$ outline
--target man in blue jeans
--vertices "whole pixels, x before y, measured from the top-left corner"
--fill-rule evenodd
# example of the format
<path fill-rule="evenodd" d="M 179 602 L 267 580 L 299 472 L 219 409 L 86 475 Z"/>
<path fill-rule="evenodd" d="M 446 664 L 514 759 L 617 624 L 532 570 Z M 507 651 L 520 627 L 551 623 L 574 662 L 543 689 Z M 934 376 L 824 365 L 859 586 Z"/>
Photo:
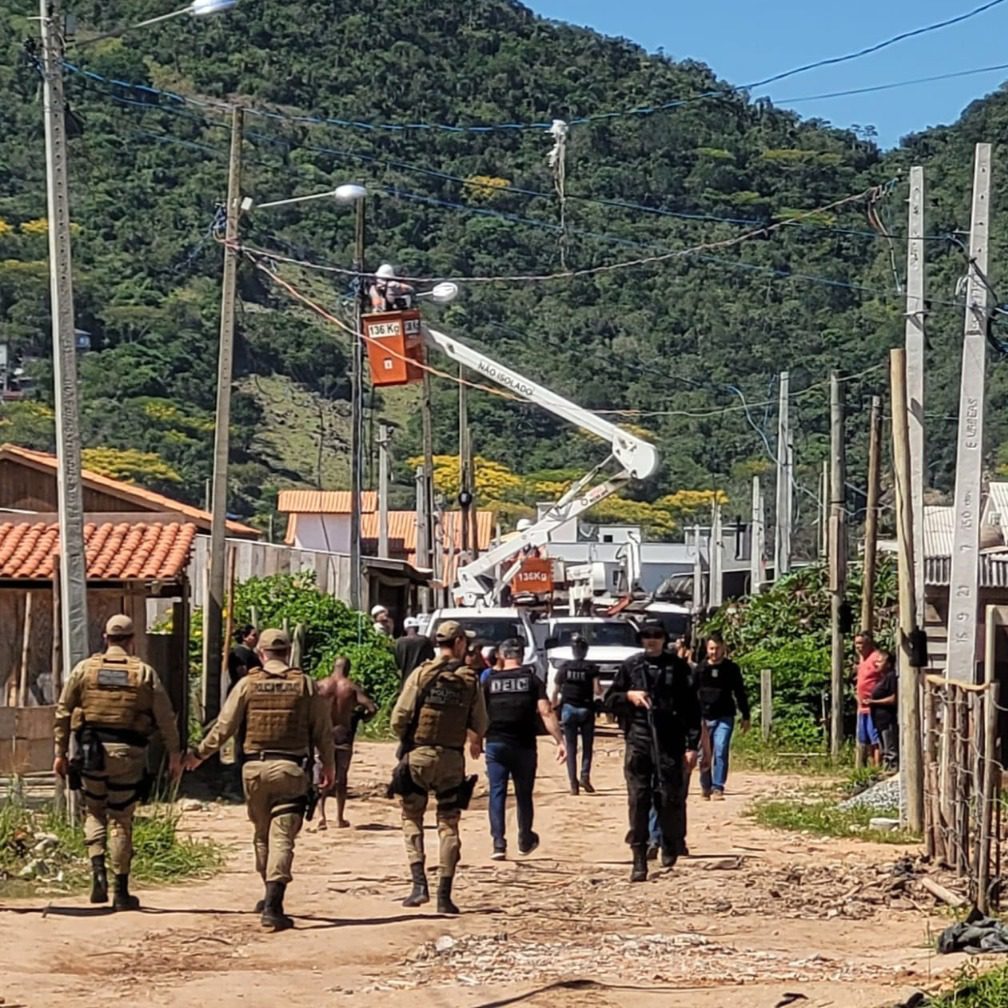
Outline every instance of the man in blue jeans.
<path fill-rule="evenodd" d="M 525 648 L 523 640 L 510 639 L 501 644 L 499 651 L 504 667 L 491 672 L 483 684 L 489 721 L 484 750 L 489 786 L 489 815 L 494 860 L 505 860 L 507 850 L 505 833 L 506 803 L 509 777 L 514 783 L 518 828 L 518 849 L 523 854 L 529 854 L 539 846 L 539 837 L 533 830 L 533 791 L 537 766 L 537 739 L 540 718 L 558 747 L 558 762 L 567 758 L 558 722 L 546 698 L 545 686 L 533 667 L 521 665 Z"/>
<path fill-rule="evenodd" d="M 566 752 L 568 774 L 571 794 L 578 795 L 582 789 L 589 794 L 595 793 L 590 778 L 595 727 L 597 685 L 601 670 L 597 664 L 587 660 L 588 644 L 583 635 L 575 634 L 569 639 L 573 659 L 562 664 L 556 675 L 554 701 L 559 697 Z M 577 771 L 578 736 L 582 743 L 580 778 Z"/>
<path fill-rule="evenodd" d="M 734 729 L 736 713 L 742 714 L 740 728 L 743 733 L 750 728 L 750 707 L 741 671 L 738 665 L 726 657 L 724 641 L 720 634 L 714 632 L 707 640 L 706 659 L 699 664 L 695 673 L 695 682 L 703 719 L 709 739 L 709 749 L 701 755 L 700 778 L 703 799 L 723 800 L 728 771 L 730 743 Z"/>

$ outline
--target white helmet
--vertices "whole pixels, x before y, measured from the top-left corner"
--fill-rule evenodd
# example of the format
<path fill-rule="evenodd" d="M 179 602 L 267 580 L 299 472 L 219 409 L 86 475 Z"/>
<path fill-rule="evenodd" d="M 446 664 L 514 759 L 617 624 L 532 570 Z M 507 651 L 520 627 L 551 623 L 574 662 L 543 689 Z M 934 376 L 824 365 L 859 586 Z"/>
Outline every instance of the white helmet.
<path fill-rule="evenodd" d="M 395 277 L 395 271 L 393 265 L 384 262 L 378 269 L 376 273 L 377 278 L 382 279 L 391 279 Z"/>
<path fill-rule="evenodd" d="M 377 604 L 371 608 L 371 616 L 374 618 L 380 615 L 389 612 L 385 606 Z"/>
<path fill-rule="evenodd" d="M 516 529 L 519 533 L 527 530 L 531 528 L 533 523 L 529 518 L 520 518 L 516 525 Z"/>
<path fill-rule="evenodd" d="M 420 621 L 416 617 L 410 616 L 404 619 L 403 623 L 404 629 L 420 628 Z"/>

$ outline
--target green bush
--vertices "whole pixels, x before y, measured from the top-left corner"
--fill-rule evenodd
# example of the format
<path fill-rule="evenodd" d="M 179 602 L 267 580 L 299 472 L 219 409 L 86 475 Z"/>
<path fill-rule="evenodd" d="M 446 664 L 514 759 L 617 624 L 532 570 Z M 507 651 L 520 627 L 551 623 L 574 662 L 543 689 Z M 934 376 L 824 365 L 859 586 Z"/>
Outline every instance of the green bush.
<path fill-rule="evenodd" d="M 288 626 L 292 632 L 298 624 L 304 625 L 305 637 L 301 660 L 302 667 L 315 678 L 323 678 L 331 673 L 334 659 L 341 655 L 350 658 L 353 678 L 365 689 L 382 709 L 390 708 L 398 692 L 399 680 L 390 640 L 376 632 L 366 614 L 351 610 L 341 601 L 318 590 L 313 571 L 294 574 L 278 574 L 246 581 L 235 587 L 234 625 L 251 622 L 254 609 L 259 628 Z"/>
<path fill-rule="evenodd" d="M 822 744 L 826 728 L 822 723 L 822 695 L 830 690 L 830 601 L 825 568 L 815 563 L 786 576 L 760 594 L 723 606 L 702 629 L 702 633 L 721 632 L 731 653 L 742 669 L 751 701 L 758 705 L 761 669 L 771 669 L 773 685 L 773 741 L 783 746 L 812 747 Z M 890 556 L 879 557 L 875 588 L 875 636 L 882 647 L 891 647 L 895 632 L 897 594 L 895 564 Z M 853 613 L 860 613 L 862 567 L 852 566 L 845 597 Z M 856 626 L 845 642 L 848 657 L 844 666 L 854 669 L 853 635 L 861 628 Z M 847 689 L 844 703 L 853 713 L 853 696 Z"/>

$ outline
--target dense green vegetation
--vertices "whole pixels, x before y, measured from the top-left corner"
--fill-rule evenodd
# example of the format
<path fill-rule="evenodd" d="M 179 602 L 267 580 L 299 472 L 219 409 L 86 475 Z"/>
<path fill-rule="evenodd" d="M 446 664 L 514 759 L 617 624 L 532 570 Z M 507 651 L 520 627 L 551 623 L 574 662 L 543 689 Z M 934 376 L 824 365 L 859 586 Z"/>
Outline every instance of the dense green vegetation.
<path fill-rule="evenodd" d="M 812 488 L 827 445 L 827 372 L 835 366 L 847 371 L 852 475 L 862 467 L 865 397 L 885 390 L 887 349 L 901 340 L 906 167 L 924 162 L 930 183 L 927 231 L 939 236 L 967 227 L 972 146 L 978 139 L 998 140 L 1008 119 L 1008 94 L 1001 92 L 967 110 L 959 124 L 908 138 L 899 150 L 884 154 L 861 134 L 798 117 L 740 93 L 689 102 L 662 114 L 625 116 L 572 125 L 568 147 L 564 233 L 547 157 L 553 141 L 545 128 L 465 132 L 347 128 L 251 114 L 247 117 L 244 191 L 261 200 L 319 191 L 352 179 L 369 184 L 368 266 L 389 258 L 413 276 L 547 274 L 583 268 L 731 239 L 797 216 L 795 224 L 736 244 L 646 266 L 556 281 L 472 284 L 442 313 L 444 325 L 591 408 L 641 410 L 629 419 L 660 442 L 664 468 L 638 495 L 649 501 L 684 490 L 723 490 L 742 503 L 752 474 L 770 466 L 775 374 L 790 369 L 797 423 L 799 481 Z M 181 19 L 128 38 L 99 43 L 70 58 L 102 77 L 271 110 L 375 123 L 544 123 L 696 96 L 725 86 L 705 65 L 649 56 L 636 46 L 537 18 L 517 3 L 398 0 L 363 8 L 345 2 L 245 0 L 225 18 Z M 78 325 L 91 333 L 95 349 L 81 357 L 84 437 L 90 447 L 153 452 L 163 463 L 134 477 L 199 501 L 210 466 L 221 250 L 207 234 L 225 190 L 228 115 L 215 106 L 187 105 L 71 73 L 66 82 L 76 136 L 71 143 Z M 19 41 L 37 31 L 27 0 L 0 0 L 0 298 L 0 333 L 40 377 L 42 403 L 8 405 L 0 415 L 0 437 L 50 448 L 44 172 L 38 76 Z M 344 333 L 319 323 L 246 261 L 240 275 L 239 376 L 274 375 L 323 399 L 346 399 L 348 353 Z M 938 489 L 950 487 L 961 309 L 955 292 L 966 258 L 953 241 L 929 240 L 931 477 Z M 476 392 L 469 403 L 476 452 L 524 473 L 566 469 L 600 450 L 537 409 Z M 271 510 L 277 485 L 312 481 L 319 466 L 279 450 L 252 382 L 235 400 L 232 511 L 261 518 Z M 349 268 L 353 228 L 348 208 L 321 201 L 248 216 L 243 236 L 258 246 Z M 396 443 L 400 498 L 412 499 L 407 459 L 420 442 L 410 391 L 368 396 L 374 415 L 403 421 Z M 151 16 L 150 4 L 127 0 L 113 6 L 79 0 L 79 36 Z M 292 404 L 291 412 L 270 422 L 310 432 L 322 452 L 346 453 L 345 432 Z M 285 278 L 332 308 L 346 302 L 346 278 L 278 266 Z M 456 443 L 453 383 L 438 381 L 435 450 L 451 453 Z M 992 264 L 1004 259 L 1008 177 L 995 171 Z M 864 200 L 800 216 L 893 180 L 874 206 L 891 242 L 869 227 Z M 1008 416 L 997 408 L 987 428 L 993 452 L 1008 442 Z M 992 404 L 1004 402 L 1005 368 L 995 367 L 989 384 Z M 815 509 L 801 493 L 800 527 L 810 530 Z M 622 208 L 631 202 L 673 214 Z"/>
<path fill-rule="evenodd" d="M 814 563 L 781 579 L 761 594 L 723 606 L 703 628 L 704 632 L 721 631 L 732 656 L 741 666 L 752 703 L 759 703 L 761 669 L 771 669 L 773 688 L 773 744 L 815 747 L 826 740 L 823 712 L 829 708 L 830 658 L 830 599 L 824 566 Z M 895 632 L 897 593 L 894 562 L 890 555 L 881 555 L 875 585 L 875 637 L 881 647 L 892 647 Z M 859 618 L 863 568 L 851 566 L 846 599 L 856 624 Z M 852 689 L 844 697 L 846 716 L 853 717 L 855 707 Z M 850 667 L 854 667 L 853 638 L 857 625 L 847 639 L 851 642 Z"/>

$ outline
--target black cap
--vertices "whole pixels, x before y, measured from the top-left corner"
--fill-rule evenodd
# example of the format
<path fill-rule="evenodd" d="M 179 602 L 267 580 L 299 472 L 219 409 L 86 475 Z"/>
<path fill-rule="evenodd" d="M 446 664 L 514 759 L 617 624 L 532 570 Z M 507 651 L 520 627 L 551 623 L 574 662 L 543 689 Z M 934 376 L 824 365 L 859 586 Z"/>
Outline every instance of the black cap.
<path fill-rule="evenodd" d="M 638 638 L 659 635 L 667 639 L 668 635 L 667 631 L 663 623 L 656 618 L 650 617 L 642 620 L 639 625 L 638 632 Z"/>

